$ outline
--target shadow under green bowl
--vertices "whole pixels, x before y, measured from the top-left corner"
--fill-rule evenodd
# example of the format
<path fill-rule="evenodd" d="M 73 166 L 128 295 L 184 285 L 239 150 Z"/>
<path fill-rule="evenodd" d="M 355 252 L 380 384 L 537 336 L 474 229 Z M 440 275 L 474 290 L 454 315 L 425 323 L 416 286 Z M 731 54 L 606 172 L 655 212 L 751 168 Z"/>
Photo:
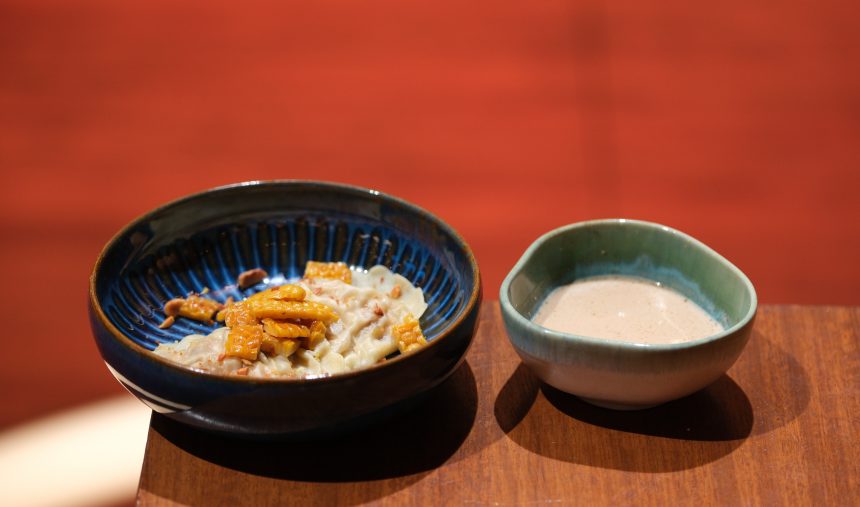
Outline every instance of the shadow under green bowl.
<path fill-rule="evenodd" d="M 505 279 L 500 290 L 500 301 L 503 317 L 510 341 L 526 365 L 546 383 L 600 406 L 619 409 L 646 408 L 691 394 L 707 386 L 727 371 L 738 357 L 748 341 L 757 307 L 757 297 L 752 283 L 737 267 L 701 242 L 679 231 L 659 224 L 629 219 L 608 219 L 576 223 L 553 230 L 537 239 L 526 251 Z M 699 305 L 725 327 L 722 332 L 702 339 L 673 344 L 646 344 L 582 336 L 551 330 L 538 325 L 531 320 L 546 297 L 553 289 L 580 279 L 600 275 L 626 275 L 648 278 L 677 291 Z"/>

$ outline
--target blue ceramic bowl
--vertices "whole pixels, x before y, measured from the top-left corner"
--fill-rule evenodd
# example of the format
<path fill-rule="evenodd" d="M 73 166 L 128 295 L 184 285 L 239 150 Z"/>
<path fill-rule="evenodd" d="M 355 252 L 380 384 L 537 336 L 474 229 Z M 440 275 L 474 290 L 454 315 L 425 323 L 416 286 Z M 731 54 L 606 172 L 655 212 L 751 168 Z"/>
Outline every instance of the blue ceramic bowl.
<path fill-rule="evenodd" d="M 376 191 L 330 183 L 290 181 L 245 183 L 213 189 L 169 203 L 131 222 L 108 243 L 96 262 L 89 282 L 89 306 L 91 326 L 98 347 L 108 367 L 120 383 L 151 408 L 181 422 L 209 430 L 258 437 L 300 437 L 329 434 L 360 426 L 413 401 L 449 376 L 461 362 L 474 334 L 481 295 L 478 266 L 468 246 L 451 227 L 419 207 Z M 174 364 L 150 352 L 160 343 L 176 341 L 191 333 L 206 334 L 216 328 L 184 318 L 168 329 L 158 329 L 165 301 L 207 288 L 218 289 L 233 285 L 239 272 L 258 267 L 264 268 L 275 285 L 300 276 L 307 260 L 342 261 L 359 268 L 382 263 L 424 290 L 429 307 L 420 320 L 429 344 L 416 353 L 395 357 L 370 368 L 324 378 L 304 379 L 261 379 L 200 373 Z M 242 298 L 265 287 L 261 284 L 248 290 L 218 291 L 216 298 Z"/>
<path fill-rule="evenodd" d="M 504 280 L 500 292 L 501 310 L 511 343 L 526 365 L 546 383 L 600 406 L 619 409 L 634 409 L 654 406 L 698 391 L 722 376 L 735 361 L 748 341 L 757 307 L 757 297 L 751 282 L 737 267 L 701 242 L 677 230 L 658 224 L 636 220 L 610 219 L 576 223 L 553 230 L 539 238 L 530 246 Z M 599 275 L 628 275 L 651 279 L 679 292 L 709 312 L 726 329 L 714 335 L 689 342 L 666 344 L 646 344 L 589 337 L 555 331 L 542 327 L 531 320 L 546 297 L 553 289 L 579 279 Z"/>

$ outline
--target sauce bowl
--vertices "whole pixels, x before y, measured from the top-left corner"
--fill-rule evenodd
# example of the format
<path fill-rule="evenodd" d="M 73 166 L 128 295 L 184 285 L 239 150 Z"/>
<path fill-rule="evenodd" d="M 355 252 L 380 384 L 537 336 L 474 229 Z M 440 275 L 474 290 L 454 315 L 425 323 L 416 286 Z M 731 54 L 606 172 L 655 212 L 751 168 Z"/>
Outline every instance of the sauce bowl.
<path fill-rule="evenodd" d="M 713 250 L 694 238 L 664 225 L 630 219 L 606 219 L 571 224 L 546 233 L 532 243 L 504 280 L 500 290 L 500 306 L 510 342 L 527 367 L 544 382 L 593 404 L 612 409 L 638 409 L 651 407 L 694 393 L 715 381 L 733 365 L 749 339 L 757 307 L 757 297 L 752 283 L 741 271 Z M 650 279 L 678 292 L 700 306 L 723 326 L 724 331 L 698 340 L 667 344 L 647 344 L 582 336 L 551 330 L 534 323 L 532 318 L 551 290 L 579 279 L 600 275 L 626 275 Z"/>
<path fill-rule="evenodd" d="M 89 309 L 91 326 L 96 344 L 111 374 L 148 407 L 178 421 L 211 431 L 258 438 L 298 438 L 324 436 L 359 427 L 411 403 L 452 374 L 464 358 L 475 329 L 481 296 L 479 270 L 469 247 L 452 228 L 428 212 L 406 201 L 372 190 L 338 184 L 301 181 L 247 182 L 209 190 L 161 206 L 128 224 L 105 247 L 94 265 L 89 284 Z M 398 355 L 368 368 L 325 377 L 297 379 L 222 376 L 181 367 L 151 352 L 160 343 L 175 342 L 190 334 L 208 334 L 217 326 L 181 319 L 168 329 L 160 329 L 165 301 L 209 288 L 219 297 L 241 299 L 265 287 L 300 278 L 307 260 L 342 261 L 360 270 L 381 263 L 422 289 L 429 306 L 419 321 L 429 344 L 414 353 Z M 253 289 L 239 290 L 235 285 L 237 275 L 255 267 L 268 271 L 268 279 Z"/>

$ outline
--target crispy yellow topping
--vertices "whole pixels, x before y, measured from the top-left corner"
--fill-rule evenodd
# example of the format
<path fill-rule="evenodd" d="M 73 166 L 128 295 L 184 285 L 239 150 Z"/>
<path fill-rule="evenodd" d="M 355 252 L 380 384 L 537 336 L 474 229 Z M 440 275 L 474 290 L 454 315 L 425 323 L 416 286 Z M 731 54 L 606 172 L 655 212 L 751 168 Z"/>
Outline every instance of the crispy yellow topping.
<path fill-rule="evenodd" d="M 317 278 L 338 279 L 343 281 L 349 285 L 352 281 L 352 273 L 348 266 L 342 262 L 328 262 L 308 261 L 304 273 L 304 278 Z"/>
<path fill-rule="evenodd" d="M 397 343 L 398 348 L 401 353 L 408 353 L 419 349 L 427 344 L 427 342 L 420 328 L 418 321 L 410 312 L 401 324 L 393 327 L 393 335 Z"/>
<path fill-rule="evenodd" d="M 266 334 L 262 340 L 261 351 L 270 356 L 280 355 L 286 357 L 288 357 L 297 351 L 300 344 L 298 340 L 286 339 L 280 339 L 267 334 Z"/>
<path fill-rule="evenodd" d="M 278 320 L 295 319 L 320 320 L 327 321 L 337 320 L 337 314 L 329 307 L 323 304 L 311 301 L 282 301 L 265 300 L 261 301 L 247 301 L 254 316 L 259 319 L 269 318 Z"/>
<path fill-rule="evenodd" d="M 316 320 L 310 324 L 310 334 L 304 344 L 308 350 L 313 350 L 326 338 L 326 326 L 322 321 Z"/>
<path fill-rule="evenodd" d="M 180 316 L 199 321 L 207 322 L 212 320 L 216 313 L 224 307 L 219 302 L 193 294 L 185 298 L 174 298 L 164 304 L 164 311 L 167 316 L 172 317 Z"/>
<path fill-rule="evenodd" d="M 264 329 L 267 334 L 277 338 L 298 338 L 309 337 L 311 333 L 310 329 L 306 326 L 300 324 L 282 320 L 276 320 L 269 318 L 264 318 L 262 321 Z"/>
<path fill-rule="evenodd" d="M 246 301 L 259 301 L 266 300 L 289 301 L 303 301 L 306 296 L 305 290 L 300 285 L 288 284 L 270 288 L 255 294 L 246 299 Z"/>
<path fill-rule="evenodd" d="M 264 337 L 264 333 L 261 326 L 257 325 L 236 325 L 229 330 L 225 348 L 225 355 L 231 357 L 235 357 L 252 361 L 256 360 Z"/>
<path fill-rule="evenodd" d="M 290 284 L 271 288 L 251 296 L 243 301 L 229 304 L 216 315 L 217 320 L 223 320 L 230 330 L 224 355 L 249 360 L 256 360 L 260 351 L 270 356 L 279 355 L 287 357 L 296 352 L 300 345 L 308 349 L 314 348 L 325 338 L 327 329 L 324 321 L 336 320 L 337 316 L 332 309 L 325 305 L 310 301 L 305 301 L 306 293 L 301 286 Z"/>

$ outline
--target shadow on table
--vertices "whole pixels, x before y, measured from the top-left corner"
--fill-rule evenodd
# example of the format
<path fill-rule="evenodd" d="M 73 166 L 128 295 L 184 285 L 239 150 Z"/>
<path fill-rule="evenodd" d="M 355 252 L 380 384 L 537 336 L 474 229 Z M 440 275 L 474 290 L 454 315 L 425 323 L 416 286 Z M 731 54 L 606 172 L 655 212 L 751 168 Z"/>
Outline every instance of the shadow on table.
<path fill-rule="evenodd" d="M 432 390 L 418 405 L 363 430 L 338 437 L 300 442 L 270 442 L 236 439 L 200 431 L 154 413 L 152 421 L 152 428 L 171 443 L 201 459 L 229 469 L 270 478 L 323 483 L 367 481 L 414 476 L 405 486 L 420 479 L 420 475 L 441 466 L 459 449 L 471 430 L 477 411 L 477 390 L 474 375 L 468 363 L 464 362 L 446 381 Z M 382 494 L 390 493 L 392 485 L 388 484 Z"/>
<path fill-rule="evenodd" d="M 495 406 L 496 419 L 508 436 L 521 446 L 541 455 L 564 461 L 627 471 L 662 472 L 693 468 L 723 457 L 739 446 L 750 433 L 753 425 L 753 413 L 748 399 L 734 381 L 724 375 L 708 388 L 685 398 L 650 409 L 635 411 L 615 411 L 596 407 L 541 382 L 521 363 L 500 393 Z M 525 390 L 514 385 L 527 385 L 530 389 Z"/>
<path fill-rule="evenodd" d="M 761 421 L 757 421 L 749 398 L 733 379 L 725 374 L 705 389 L 686 397 L 651 409 L 634 411 L 614 411 L 593 406 L 541 382 L 521 363 L 499 393 L 494 408 L 496 420 L 504 432 L 517 444 L 538 454 L 558 460 L 598 467 L 630 471 L 663 472 L 694 468 L 719 459 L 740 446 L 751 433 L 764 433 L 788 422 L 803 412 L 809 401 L 808 381 L 804 370 L 791 355 L 760 335 L 755 337 L 759 349 L 746 359 L 753 365 L 738 371 L 748 377 L 759 376 L 748 383 L 761 388 L 753 394 Z"/>

